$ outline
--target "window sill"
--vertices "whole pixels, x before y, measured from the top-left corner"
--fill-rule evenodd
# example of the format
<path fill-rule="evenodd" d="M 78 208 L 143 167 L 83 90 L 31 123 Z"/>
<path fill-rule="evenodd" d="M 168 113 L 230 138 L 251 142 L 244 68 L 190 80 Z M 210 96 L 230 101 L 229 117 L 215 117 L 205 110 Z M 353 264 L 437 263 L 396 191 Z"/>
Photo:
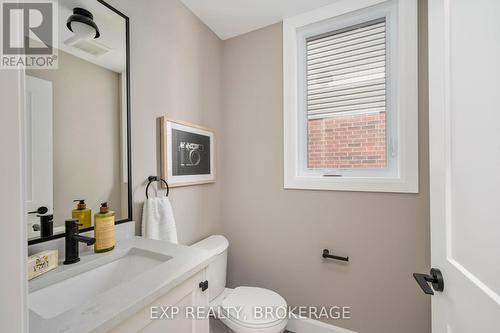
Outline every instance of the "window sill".
<path fill-rule="evenodd" d="M 418 182 L 418 178 L 413 176 L 411 180 L 402 178 L 386 178 L 380 177 L 376 178 L 370 177 L 335 177 L 313 176 L 295 176 L 287 177 L 285 174 L 284 185 L 285 189 L 321 190 L 338 191 L 378 192 L 401 193 L 419 193 Z"/>

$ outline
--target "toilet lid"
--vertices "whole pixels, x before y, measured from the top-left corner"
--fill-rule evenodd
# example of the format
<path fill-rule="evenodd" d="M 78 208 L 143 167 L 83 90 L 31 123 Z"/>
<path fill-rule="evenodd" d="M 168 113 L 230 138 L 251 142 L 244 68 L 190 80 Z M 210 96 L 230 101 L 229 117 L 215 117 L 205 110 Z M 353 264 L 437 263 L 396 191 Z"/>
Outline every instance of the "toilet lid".
<path fill-rule="evenodd" d="M 287 305 L 285 300 L 278 294 L 273 291 L 267 289 L 252 287 L 238 287 L 222 301 L 221 307 L 223 314 L 229 319 L 247 327 L 264 326 L 272 326 L 286 319 L 287 314 L 286 309 Z"/>

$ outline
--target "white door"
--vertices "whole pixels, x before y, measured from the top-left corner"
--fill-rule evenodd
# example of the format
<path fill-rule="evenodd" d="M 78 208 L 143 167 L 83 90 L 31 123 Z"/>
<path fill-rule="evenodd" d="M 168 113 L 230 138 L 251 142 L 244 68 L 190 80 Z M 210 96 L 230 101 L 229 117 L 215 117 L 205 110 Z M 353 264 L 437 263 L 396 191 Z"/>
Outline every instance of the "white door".
<path fill-rule="evenodd" d="M 53 99 L 52 82 L 26 75 L 26 104 L 24 118 L 25 130 L 26 186 L 26 205 L 28 212 L 34 212 L 40 207 L 47 207 L 48 211 L 47 214 L 52 214 L 53 206 Z M 28 215 L 28 238 L 39 236 L 39 231 L 34 230 L 33 225 L 40 223 L 36 213 Z"/>
<path fill-rule="evenodd" d="M 444 280 L 444 291 L 435 293 L 432 297 L 432 319 L 433 333 L 500 333 L 500 0 L 429 0 L 429 57 L 431 200 L 431 232 L 432 266 L 441 270 Z"/>

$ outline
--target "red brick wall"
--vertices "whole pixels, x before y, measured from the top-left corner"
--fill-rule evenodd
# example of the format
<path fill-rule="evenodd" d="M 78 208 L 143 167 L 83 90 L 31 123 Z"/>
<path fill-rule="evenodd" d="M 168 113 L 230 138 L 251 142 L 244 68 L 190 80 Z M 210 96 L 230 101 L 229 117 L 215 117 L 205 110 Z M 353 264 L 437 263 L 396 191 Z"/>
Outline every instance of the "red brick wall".
<path fill-rule="evenodd" d="M 380 113 L 363 115 L 341 116 L 329 118 L 309 120 L 308 125 L 308 168 L 385 168 L 386 164 L 386 137 L 385 133 L 386 123 L 385 111 Z"/>

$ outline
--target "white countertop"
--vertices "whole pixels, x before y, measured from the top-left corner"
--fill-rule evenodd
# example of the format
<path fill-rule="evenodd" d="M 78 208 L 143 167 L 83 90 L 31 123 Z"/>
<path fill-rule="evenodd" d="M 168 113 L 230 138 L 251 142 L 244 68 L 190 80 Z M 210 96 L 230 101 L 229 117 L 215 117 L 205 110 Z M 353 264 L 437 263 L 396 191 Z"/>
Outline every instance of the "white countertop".
<path fill-rule="evenodd" d="M 156 299 L 165 294 L 196 273 L 202 270 L 215 258 L 211 252 L 196 248 L 159 241 L 150 240 L 139 237 L 120 242 L 112 252 L 98 254 L 93 253 L 81 255 L 81 262 L 71 265 L 62 265 L 62 257 L 58 268 L 29 282 L 29 293 L 35 291 L 112 261 L 120 257 L 132 248 L 136 248 L 158 253 L 172 257 L 172 258 L 124 283 L 117 285 L 99 296 L 89 300 L 80 306 L 65 312 L 51 319 L 44 319 L 31 310 L 29 312 L 29 321 L 30 333 L 91 333 L 105 332 L 151 303 Z M 71 289 L 66 292 L 71 293 Z M 77 284 L 74 288 L 78 288 Z"/>

